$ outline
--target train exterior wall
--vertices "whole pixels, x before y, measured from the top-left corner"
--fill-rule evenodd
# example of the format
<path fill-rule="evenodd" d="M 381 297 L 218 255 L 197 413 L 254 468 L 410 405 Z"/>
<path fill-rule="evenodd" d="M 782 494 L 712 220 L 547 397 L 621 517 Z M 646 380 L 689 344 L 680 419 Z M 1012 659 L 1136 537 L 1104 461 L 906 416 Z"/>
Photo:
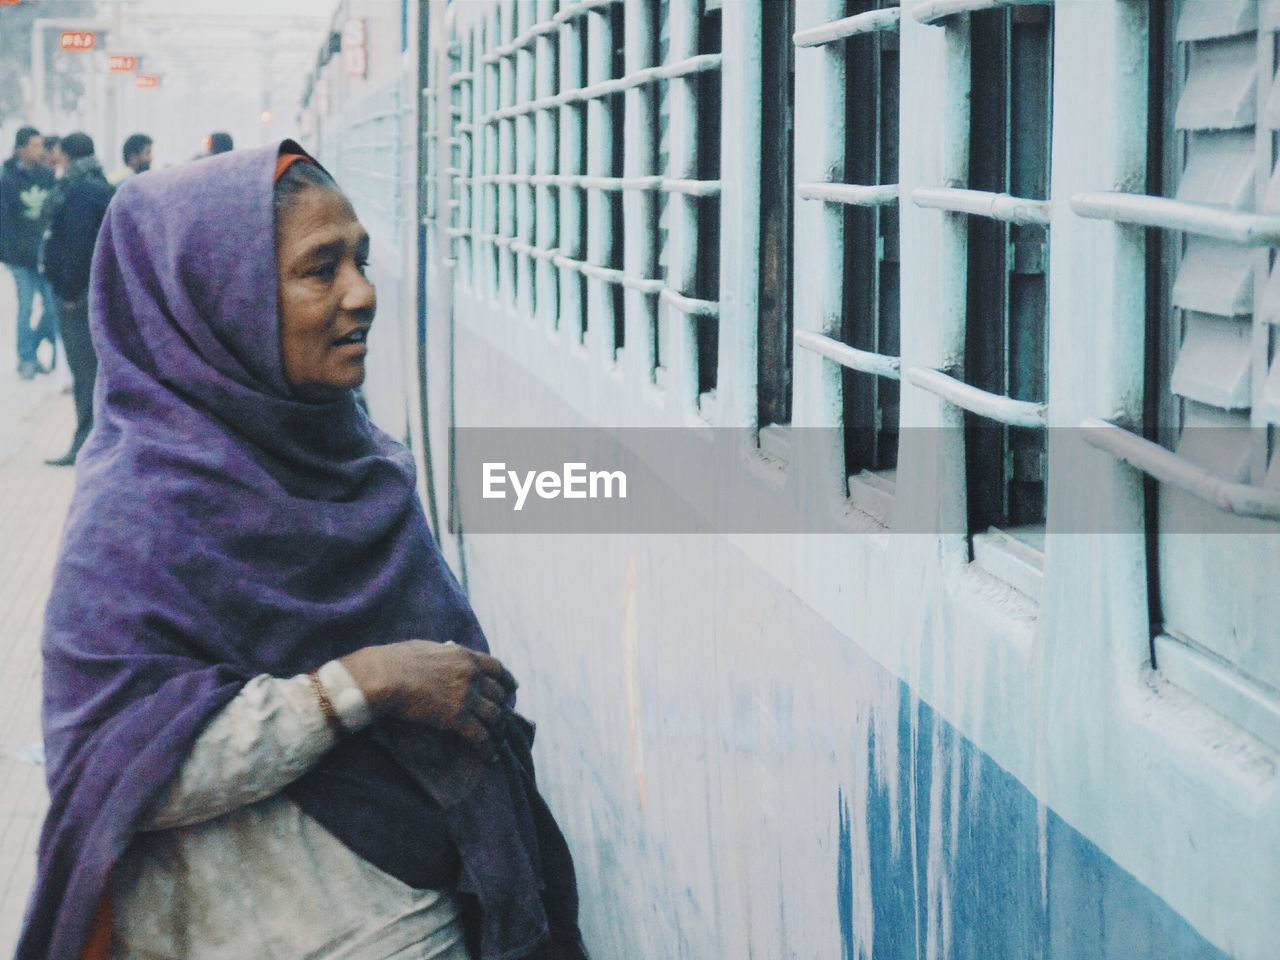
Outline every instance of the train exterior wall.
<path fill-rule="evenodd" d="M 469 533 L 457 492 L 467 483 L 452 460 L 454 428 L 503 426 L 755 428 L 760 274 L 761 2 L 728 0 L 717 6 L 723 33 L 718 323 L 719 379 L 713 395 L 697 395 L 690 317 L 662 299 L 666 381 L 657 384 L 633 348 L 612 352 L 599 322 L 583 338 L 492 289 L 475 259 L 492 212 L 465 181 L 490 169 L 469 134 L 469 84 L 486 80 L 475 42 L 575 5 L 433 0 L 411 7 L 406 58 L 330 121 L 328 138 L 351 135 L 346 174 L 379 173 L 356 191 L 358 209 L 379 240 L 380 326 L 368 392 L 376 419 L 415 448 L 428 515 L 496 650 L 521 679 L 521 708 L 538 723 L 539 776 L 577 856 L 588 945 L 596 958 L 757 958 L 1095 960 L 1275 960 L 1280 933 L 1274 901 L 1280 886 L 1280 744 L 1266 734 L 1277 707 L 1248 683 L 1219 701 L 1152 663 L 1151 572 L 1142 477 L 1092 450 L 1101 487 L 1049 491 L 1049 533 L 1034 598 L 972 561 L 968 536 L 901 532 L 856 510 L 845 535 L 510 535 Z M 1142 416 L 1147 254 L 1145 232 L 1077 216 L 1071 198 L 1087 192 L 1146 189 L 1148 5 L 1136 0 L 1057 0 L 1053 17 L 1053 165 L 1049 190 L 1048 423 L 1063 437 L 1087 418 Z M 964 28 L 926 25 L 911 16 L 918 0 L 901 11 L 900 194 L 962 182 L 969 56 Z M 964 350 L 964 218 L 901 199 L 901 369 L 953 369 Z M 901 424 L 953 438 L 924 456 L 904 447 L 896 472 L 896 509 L 934 516 L 938 530 L 958 530 L 966 511 L 963 437 L 956 407 L 904 382 Z M 839 73 L 825 49 L 796 52 L 797 181 L 829 182 L 841 117 L 823 112 Z M 830 334 L 839 257 L 831 252 L 829 206 L 796 201 L 796 330 Z M 825 515 L 849 510 L 837 454 L 784 464 L 759 453 L 737 481 L 750 496 Z M 1214 623 L 1229 617 L 1226 574 L 1275 579 L 1280 539 L 1276 534 L 1200 540 L 1214 564 L 1182 571 L 1182 597 Z M 840 370 L 820 355 L 795 349 L 793 426 L 824 428 L 840 423 Z M 1053 534 L 1054 522 L 1098 495 L 1114 506 L 1116 532 Z M 798 0 L 797 29 L 837 20 L 851 9 L 837 0 Z M 1049 431 L 1049 470 L 1081 452 Z M 643 301 L 628 292 L 624 311 L 630 345 Z M 1263 612 L 1273 592 L 1260 587 L 1251 601 Z M 1221 2 L 1246 19 L 1251 0 Z M 372 129 L 379 149 L 359 153 Z M 605 285 L 586 280 L 594 304 Z"/>

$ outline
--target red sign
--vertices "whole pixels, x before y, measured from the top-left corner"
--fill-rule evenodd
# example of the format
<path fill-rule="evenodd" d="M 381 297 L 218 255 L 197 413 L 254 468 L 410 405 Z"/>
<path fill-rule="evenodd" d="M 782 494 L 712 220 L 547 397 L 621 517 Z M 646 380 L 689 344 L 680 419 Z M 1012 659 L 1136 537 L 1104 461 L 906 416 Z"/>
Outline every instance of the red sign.
<path fill-rule="evenodd" d="M 346 21 L 343 28 L 341 40 L 341 51 L 346 75 L 352 77 L 365 77 L 367 70 L 367 61 L 365 21 L 360 18 L 351 18 Z"/>
<path fill-rule="evenodd" d="M 137 57 L 134 55 L 112 55 L 108 57 L 108 69 L 110 72 L 133 73 L 137 70 Z"/>
<path fill-rule="evenodd" d="M 145 75 L 139 74 L 134 77 L 134 86 L 138 89 L 154 89 L 159 87 L 160 83 L 159 77 L 155 75 Z"/>
<path fill-rule="evenodd" d="M 96 37 L 93 31 L 62 31 L 60 37 L 60 48 L 64 51 L 88 51 L 94 49 L 96 44 Z"/>

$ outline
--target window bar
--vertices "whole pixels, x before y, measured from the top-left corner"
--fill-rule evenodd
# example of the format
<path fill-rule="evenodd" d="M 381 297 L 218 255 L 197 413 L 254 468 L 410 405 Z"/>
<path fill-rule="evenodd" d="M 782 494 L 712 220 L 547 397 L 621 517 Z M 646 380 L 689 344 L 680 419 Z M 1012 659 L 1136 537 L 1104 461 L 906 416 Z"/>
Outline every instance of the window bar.
<path fill-rule="evenodd" d="M 1086 442 L 1143 473 L 1186 492 L 1222 511 L 1243 517 L 1280 521 L 1280 490 L 1228 481 L 1188 459 L 1117 424 L 1099 418 L 1088 418 L 1081 424 Z"/>
<path fill-rule="evenodd" d="M 1075 195 L 1071 201 L 1072 210 L 1081 217 L 1113 221 L 1117 223 L 1179 231 L 1227 241 L 1249 247 L 1280 246 L 1280 216 L 1239 212 L 1225 208 L 1145 195 L 1119 192 L 1100 192 Z"/>
<path fill-rule="evenodd" d="M 865 207 L 877 207 L 898 205 L 899 197 L 899 188 L 897 184 L 875 185 L 863 185 L 836 183 L 801 183 L 796 186 L 797 196 L 801 198 L 822 201 L 829 203 Z"/>
<path fill-rule="evenodd" d="M 561 23 L 552 16 L 537 15 L 535 22 L 523 30 L 512 40 L 495 48 L 483 58 L 483 62 L 496 62 L 502 58 L 511 56 L 536 44 L 537 40 L 557 32 Z M 555 0 L 528 0 L 539 3 L 548 2 L 554 4 Z"/>
<path fill-rule="evenodd" d="M 589 12 L 596 11 L 616 3 L 624 2 L 622 0 L 581 0 L 570 4 L 554 15 L 554 21 L 563 25 L 583 16 Z"/>
<path fill-rule="evenodd" d="M 943 372 L 926 368 L 911 367 L 906 371 L 908 380 L 915 385 L 966 411 L 1011 426 L 1042 428 L 1047 425 L 1047 408 L 1045 404 L 1019 400 L 980 389 Z"/>
<path fill-rule="evenodd" d="M 831 368 L 812 345 L 838 337 L 843 310 L 844 212 L 836 203 L 797 203 L 794 209 L 795 225 L 794 258 L 805 267 L 804 281 L 794 284 L 793 344 L 808 348 L 794 351 L 791 423 L 796 428 L 835 428 L 841 423 L 842 398 L 839 371 Z M 795 90 L 795 176 L 798 184 L 824 194 L 829 180 L 843 181 L 845 174 L 845 144 L 847 48 L 842 46 L 823 51 L 797 50 Z M 796 5 L 796 36 L 836 23 L 847 8 L 844 0 L 819 0 Z M 832 447 L 829 462 L 807 465 L 839 492 L 846 482 L 843 453 Z M 812 341 L 806 334 L 824 338 Z"/>
<path fill-rule="evenodd" d="M 516 120 L 514 116 L 497 122 L 499 159 L 498 173 L 516 173 Z M 516 236 L 516 188 L 514 184 L 499 184 L 495 186 L 498 197 L 498 221 L 497 232 L 505 236 Z M 507 249 L 499 249 L 497 253 L 499 268 L 499 299 L 505 306 L 514 307 L 516 303 L 515 265 L 516 257 Z M 511 57 L 503 57 L 497 63 L 499 93 L 497 99 L 499 109 L 512 106 L 518 101 L 514 63 Z M 497 6 L 498 26 L 497 42 L 502 43 L 514 38 L 516 30 L 516 4 L 508 0 L 502 0 Z"/>
<path fill-rule="evenodd" d="M 566 100 L 559 109 L 559 173 L 569 175 L 582 175 L 583 121 L 584 108 Z M 560 18 L 570 7 L 556 15 L 556 22 L 562 24 L 559 36 L 559 85 L 562 90 L 578 89 L 582 84 L 582 35 L 581 22 L 571 17 Z M 560 267 L 559 283 L 560 297 L 560 312 L 555 322 L 558 329 L 567 318 L 570 336 L 580 343 L 584 333 L 583 286 L 581 277 L 568 268 Z M 560 248 L 567 257 L 581 260 L 583 253 L 582 196 L 575 191 L 563 190 L 559 192 L 560 222 Z"/>
<path fill-rule="evenodd" d="M 475 238 L 481 245 L 483 252 L 485 279 L 485 291 L 489 297 L 496 299 L 499 294 L 499 261 L 500 251 L 492 245 L 485 245 L 481 239 L 486 234 L 497 234 L 499 230 L 499 188 L 495 185 L 485 185 L 481 191 L 484 196 L 484 217 Z M 484 163 L 480 174 L 496 174 L 500 172 L 499 131 L 497 123 L 485 122 L 484 127 Z M 483 90 L 486 114 L 497 109 L 501 92 L 499 63 L 486 64 Z M 486 37 L 499 42 L 499 12 L 495 8 L 494 15 L 485 20 Z"/>
<path fill-rule="evenodd" d="M 558 242 L 557 196 L 552 184 L 538 178 L 551 177 L 555 171 L 558 139 L 555 119 L 549 111 L 539 111 L 536 116 L 536 148 L 535 177 L 530 180 L 536 184 L 535 199 L 536 243 L 543 249 L 555 247 Z M 530 32 L 535 32 L 536 98 L 554 96 L 556 84 L 556 56 L 559 30 L 537 32 L 538 24 Z M 537 313 L 546 327 L 554 329 L 558 308 L 558 284 L 554 266 L 549 260 L 537 258 L 535 268 L 535 301 Z M 539 23 L 555 26 L 551 19 L 557 0 L 538 0 Z"/>
<path fill-rule="evenodd" d="M 676 63 L 641 70 L 634 74 L 567 89 L 557 94 L 525 103 L 506 106 L 482 118 L 486 122 L 554 108 L 568 104 L 587 102 L 625 92 L 632 88 L 719 70 L 722 64 L 722 56 L 717 53 L 697 55 Z"/>
<path fill-rule="evenodd" d="M 613 105 L 607 98 L 593 98 L 586 103 L 587 173 L 591 177 L 612 175 L 613 141 Z M 612 196 L 600 191 L 588 191 L 586 197 L 587 231 L 586 258 L 588 262 L 600 266 L 609 266 L 613 248 Z M 586 312 L 588 332 L 598 346 L 598 353 L 612 362 L 615 356 L 615 321 L 612 295 L 605 284 L 589 276 L 586 288 Z M 613 25 L 608 10 L 593 10 L 585 19 L 587 30 L 587 84 L 611 80 Z"/>
<path fill-rule="evenodd" d="M 1053 0 L 922 0 L 912 8 L 912 16 L 917 22 L 928 25 L 940 25 L 945 19 L 967 13 L 978 13 L 1018 6 L 1052 5 Z"/>
<path fill-rule="evenodd" d="M 795 46 L 804 48 L 821 46 L 864 34 L 899 29 L 901 11 L 898 6 L 885 9 L 869 11 L 794 33 L 792 40 Z"/>
<path fill-rule="evenodd" d="M 618 189 L 625 191 L 622 201 L 626 227 L 623 237 L 623 272 L 629 276 L 654 277 L 657 270 L 657 190 L 661 189 L 662 180 L 657 171 L 657 115 L 654 90 L 638 85 L 626 90 L 624 114 L 624 166 Z M 641 290 L 630 288 L 624 298 L 625 342 L 631 345 L 629 366 L 651 382 L 655 376 L 657 339 L 657 302 Z M 656 64 L 655 10 L 651 4 L 631 3 L 624 8 L 624 71 L 629 77 Z M 653 184 L 645 188 L 627 189 L 628 184 Z"/>
<path fill-rule="evenodd" d="M 465 170 L 472 170 L 474 161 L 474 141 L 472 137 L 459 135 L 460 128 L 475 115 L 473 73 L 470 68 L 474 52 L 472 39 L 468 37 L 468 42 L 458 44 L 456 55 L 450 54 L 454 71 L 450 79 L 451 94 L 450 102 L 458 102 L 463 116 L 451 119 L 453 134 L 450 138 L 449 149 L 450 165 Z M 459 225 L 471 223 L 475 189 L 470 185 L 456 180 L 449 192 L 451 203 L 449 223 Z M 458 274 L 466 285 L 474 287 L 473 263 L 474 255 L 471 238 L 467 237 L 457 243 L 451 256 L 462 264 Z"/>
<path fill-rule="evenodd" d="M 660 302 L 675 309 L 679 316 L 667 312 L 671 349 L 665 359 L 672 372 L 672 384 L 679 406 L 691 405 L 696 408 L 698 397 L 697 341 L 694 314 L 682 309 L 696 283 L 698 248 L 696 208 L 691 197 L 674 193 L 669 199 L 667 213 L 669 223 L 665 264 L 669 290 L 663 292 Z M 697 106 L 694 86 L 687 74 L 668 85 L 668 151 L 666 176 L 675 179 L 697 179 Z M 668 18 L 668 63 L 675 64 L 688 60 L 696 53 L 700 3 L 670 3 Z"/>
<path fill-rule="evenodd" d="M 717 197 L 721 191 L 721 180 L 682 180 L 668 179 L 660 176 L 622 177 L 605 177 L 581 175 L 529 174 L 496 174 L 475 178 L 482 183 L 502 183 L 531 184 L 535 186 L 567 187 L 583 190 L 591 189 L 616 192 L 629 191 L 668 193 L 679 193 L 697 197 Z"/>
<path fill-rule="evenodd" d="M 1049 226 L 1051 206 L 1049 202 L 1012 196 L 1008 194 L 958 188 L 919 187 L 912 191 L 912 200 L 917 206 L 950 212 L 983 217 L 1002 222 L 1022 225 Z"/>
<path fill-rule="evenodd" d="M 795 344 L 816 353 L 848 369 L 896 380 L 900 379 L 900 359 L 852 347 L 838 340 L 811 330 L 800 330 L 795 333 Z"/>
<path fill-rule="evenodd" d="M 535 115 L 526 114 L 515 120 L 516 146 L 515 170 L 527 177 L 535 172 L 536 143 L 535 136 Z M 521 256 L 514 253 L 516 306 L 522 317 L 531 320 L 535 314 L 534 263 L 530 258 Z M 527 182 L 514 186 L 516 222 L 514 233 L 523 241 L 532 243 L 535 239 L 534 206 L 534 188 Z M 515 48 L 515 98 L 519 101 L 532 101 L 535 95 L 535 72 L 534 53 L 527 45 Z M 534 2 L 523 0 L 516 5 L 517 18 L 514 27 L 518 36 L 525 32 L 535 11 Z"/>
<path fill-rule="evenodd" d="M 485 71 L 474 67 L 482 48 L 482 24 L 470 29 L 465 42 L 460 45 L 460 67 L 473 73 L 472 81 L 460 90 L 466 116 L 455 126 L 456 131 L 468 130 L 467 138 L 469 145 L 455 165 L 460 168 L 464 176 L 456 178 L 464 203 L 460 210 L 460 217 L 453 222 L 477 232 L 481 227 L 484 199 L 482 190 L 477 188 L 473 180 L 483 172 L 485 136 L 484 128 L 476 123 L 476 118 L 483 112 Z M 466 281 L 473 293 L 479 294 L 483 291 L 482 258 L 472 236 L 468 235 L 464 241 L 460 252 L 464 263 Z"/>

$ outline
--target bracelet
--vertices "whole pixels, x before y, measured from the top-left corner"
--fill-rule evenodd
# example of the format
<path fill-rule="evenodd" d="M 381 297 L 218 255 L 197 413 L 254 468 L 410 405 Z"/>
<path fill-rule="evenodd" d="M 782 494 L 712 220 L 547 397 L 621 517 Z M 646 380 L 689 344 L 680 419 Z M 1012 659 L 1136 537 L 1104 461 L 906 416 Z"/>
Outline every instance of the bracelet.
<path fill-rule="evenodd" d="M 327 691 L 318 674 L 318 670 L 313 670 L 307 674 L 326 721 L 336 736 L 341 736 L 345 731 Z"/>

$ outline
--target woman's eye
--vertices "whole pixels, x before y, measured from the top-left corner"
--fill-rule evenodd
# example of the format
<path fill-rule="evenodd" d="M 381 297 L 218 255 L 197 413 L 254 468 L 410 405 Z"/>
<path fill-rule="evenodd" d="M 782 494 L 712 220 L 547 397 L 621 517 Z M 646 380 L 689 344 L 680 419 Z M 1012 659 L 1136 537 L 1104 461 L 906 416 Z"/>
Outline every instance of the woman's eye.
<path fill-rule="evenodd" d="M 368 259 L 361 259 L 357 261 L 357 266 L 362 275 L 366 273 L 369 263 Z"/>
<path fill-rule="evenodd" d="M 337 266 L 336 262 L 326 262 L 316 267 L 312 270 L 310 275 L 321 278 L 330 279 L 336 274 Z"/>

